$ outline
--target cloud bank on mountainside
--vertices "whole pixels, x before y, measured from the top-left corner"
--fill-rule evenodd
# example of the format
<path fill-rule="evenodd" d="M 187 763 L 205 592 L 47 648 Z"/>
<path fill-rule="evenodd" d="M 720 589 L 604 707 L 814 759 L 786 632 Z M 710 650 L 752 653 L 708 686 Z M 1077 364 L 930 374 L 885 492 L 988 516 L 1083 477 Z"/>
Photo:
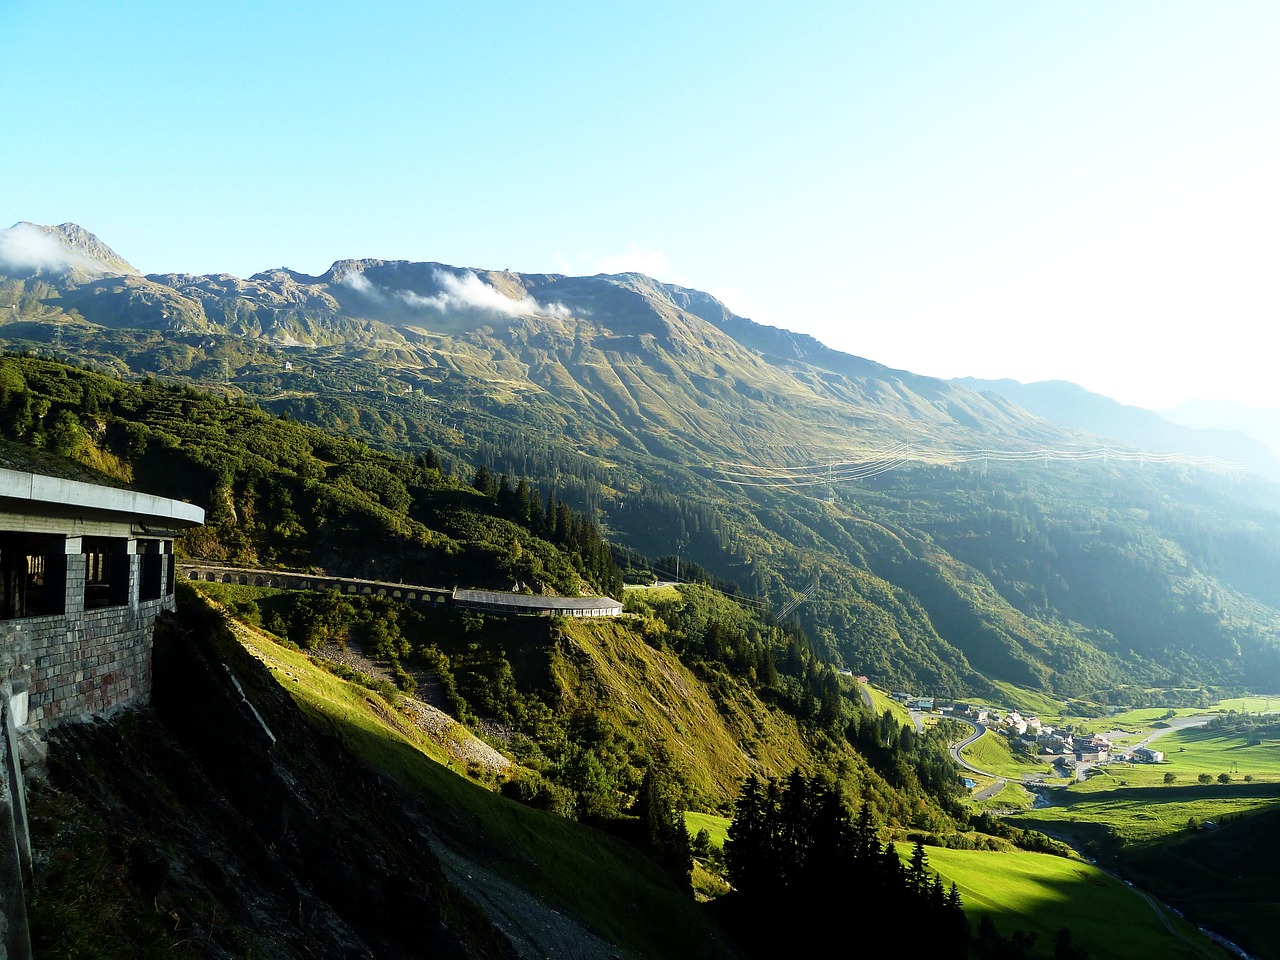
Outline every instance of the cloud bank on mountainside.
<path fill-rule="evenodd" d="M 0 267 L 20 273 L 62 273 L 74 270 L 95 276 L 116 275 L 136 272 L 106 248 L 102 248 L 106 255 L 119 262 L 113 263 L 72 246 L 72 242 L 101 246 L 100 241 L 74 224 L 64 224 L 60 227 L 46 227 L 23 221 L 0 233 Z"/>
<path fill-rule="evenodd" d="M 515 299 L 504 294 L 468 269 L 459 275 L 436 269 L 432 275 L 439 291 L 431 295 L 424 295 L 412 290 L 390 290 L 372 282 L 362 272 L 354 271 L 346 274 L 338 281 L 370 299 L 384 302 L 392 298 L 412 307 L 432 310 L 443 314 L 458 311 L 475 311 L 507 317 L 530 316 L 565 318 L 571 315 L 569 308 L 558 302 L 544 304 L 527 295 L 520 299 Z"/>

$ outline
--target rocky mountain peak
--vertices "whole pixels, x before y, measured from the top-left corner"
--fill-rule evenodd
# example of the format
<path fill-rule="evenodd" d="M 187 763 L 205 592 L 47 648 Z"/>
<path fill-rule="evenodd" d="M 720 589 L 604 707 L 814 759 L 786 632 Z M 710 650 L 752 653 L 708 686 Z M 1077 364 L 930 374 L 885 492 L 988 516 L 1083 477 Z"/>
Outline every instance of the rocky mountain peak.
<path fill-rule="evenodd" d="M 0 233 L 0 269 L 12 274 L 32 276 L 54 274 L 80 281 L 112 276 L 141 276 L 140 272 L 94 235 L 77 224 L 68 222 L 55 226 L 50 226 L 21 221 Z"/>

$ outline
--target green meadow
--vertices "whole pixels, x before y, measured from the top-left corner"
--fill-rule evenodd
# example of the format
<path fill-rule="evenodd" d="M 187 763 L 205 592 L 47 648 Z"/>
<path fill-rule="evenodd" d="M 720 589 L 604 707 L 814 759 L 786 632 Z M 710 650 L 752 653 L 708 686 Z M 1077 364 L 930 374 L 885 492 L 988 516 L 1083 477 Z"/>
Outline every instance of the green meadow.
<path fill-rule="evenodd" d="M 972 930 L 976 936 L 982 916 L 990 916 L 999 935 L 1009 937 L 1017 930 L 1036 934 L 1036 956 L 1052 957 L 1055 934 L 1064 927 L 1070 930 L 1074 944 L 1085 949 L 1090 960 L 1185 960 L 1226 955 L 1192 925 L 1148 898 L 1145 894 L 1086 862 L 1030 852 L 996 852 L 927 848 L 928 863 L 948 887 L 955 882 Z M 910 844 L 897 844 L 900 856 L 910 857 Z"/>
<path fill-rule="evenodd" d="M 1165 752 L 1166 763 L 1159 765 L 1164 772 L 1172 772 L 1180 777 L 1208 773 L 1216 778 L 1220 773 L 1228 773 L 1234 780 L 1250 776 L 1260 780 L 1280 780 L 1280 739 L 1266 738 L 1251 744 L 1248 737 L 1238 734 L 1223 734 L 1204 728 L 1190 728 L 1159 739 L 1153 746 Z"/>
<path fill-rule="evenodd" d="M 685 817 L 686 828 L 691 837 L 696 836 L 703 829 L 707 830 L 712 846 L 722 847 L 727 838 L 727 832 L 731 819 L 724 817 L 702 813 L 686 812 Z"/>
<path fill-rule="evenodd" d="M 1016 755 L 1012 750 L 1006 737 L 989 730 L 963 750 L 962 757 L 976 767 L 1004 778 L 1019 779 L 1025 776 L 1034 776 L 1050 778 L 1055 776 L 1053 766 L 1043 759 Z"/>
<path fill-rule="evenodd" d="M 859 684 L 859 688 L 869 694 L 873 708 L 878 715 L 889 711 L 901 723 L 906 723 L 910 721 L 910 713 L 904 704 L 894 698 L 888 693 L 872 686 Z"/>
<path fill-rule="evenodd" d="M 1073 838 L 1088 849 L 1098 845 L 1097 853 L 1114 853 L 1124 846 L 1147 843 L 1187 831 L 1191 822 L 1218 821 L 1235 815 L 1262 811 L 1275 805 L 1280 796 L 1280 784 L 1250 785 L 1238 784 L 1213 786 L 1165 787 L 1121 787 L 1083 792 L 1073 789 L 1053 794 L 1051 804 L 1011 815 L 1005 819 L 1016 826 L 1038 830 L 1052 836 Z"/>

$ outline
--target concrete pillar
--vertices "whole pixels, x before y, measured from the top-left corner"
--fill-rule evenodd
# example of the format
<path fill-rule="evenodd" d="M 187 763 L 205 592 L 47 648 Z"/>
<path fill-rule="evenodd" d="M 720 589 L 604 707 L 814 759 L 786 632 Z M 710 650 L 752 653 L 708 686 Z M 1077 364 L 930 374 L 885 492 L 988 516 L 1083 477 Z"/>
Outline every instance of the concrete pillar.
<path fill-rule="evenodd" d="M 143 543 L 134 537 L 123 542 L 123 555 L 117 554 L 126 562 L 127 576 L 122 599 L 129 608 L 136 611 L 139 603 L 142 559 L 139 554 L 143 547 Z"/>
<path fill-rule="evenodd" d="M 69 616 L 79 616 L 85 611 L 86 580 L 88 567 L 87 560 L 83 553 L 83 543 L 81 537 L 68 537 L 65 542 L 65 590 L 64 613 Z"/>

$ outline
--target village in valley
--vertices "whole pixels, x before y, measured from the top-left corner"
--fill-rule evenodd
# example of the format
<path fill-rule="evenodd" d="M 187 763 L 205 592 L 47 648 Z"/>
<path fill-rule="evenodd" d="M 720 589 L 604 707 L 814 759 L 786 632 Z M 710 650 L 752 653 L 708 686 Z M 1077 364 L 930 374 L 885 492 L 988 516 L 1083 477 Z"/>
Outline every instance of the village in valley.
<path fill-rule="evenodd" d="M 1082 767 L 1116 762 L 1134 764 L 1157 764 L 1165 761 L 1165 752 L 1152 749 L 1144 744 L 1133 747 L 1119 746 L 1110 738 L 1099 734 L 1077 733 L 1071 724 L 1056 727 L 1043 723 L 1038 716 L 1022 716 L 1016 709 L 1005 712 L 974 704 L 942 701 L 898 691 L 892 695 L 894 700 L 903 704 L 912 714 L 948 716 L 965 721 L 979 731 L 988 730 L 1006 737 L 1015 754 L 1039 758 L 1050 764 L 1064 777 L 1074 776 Z"/>

